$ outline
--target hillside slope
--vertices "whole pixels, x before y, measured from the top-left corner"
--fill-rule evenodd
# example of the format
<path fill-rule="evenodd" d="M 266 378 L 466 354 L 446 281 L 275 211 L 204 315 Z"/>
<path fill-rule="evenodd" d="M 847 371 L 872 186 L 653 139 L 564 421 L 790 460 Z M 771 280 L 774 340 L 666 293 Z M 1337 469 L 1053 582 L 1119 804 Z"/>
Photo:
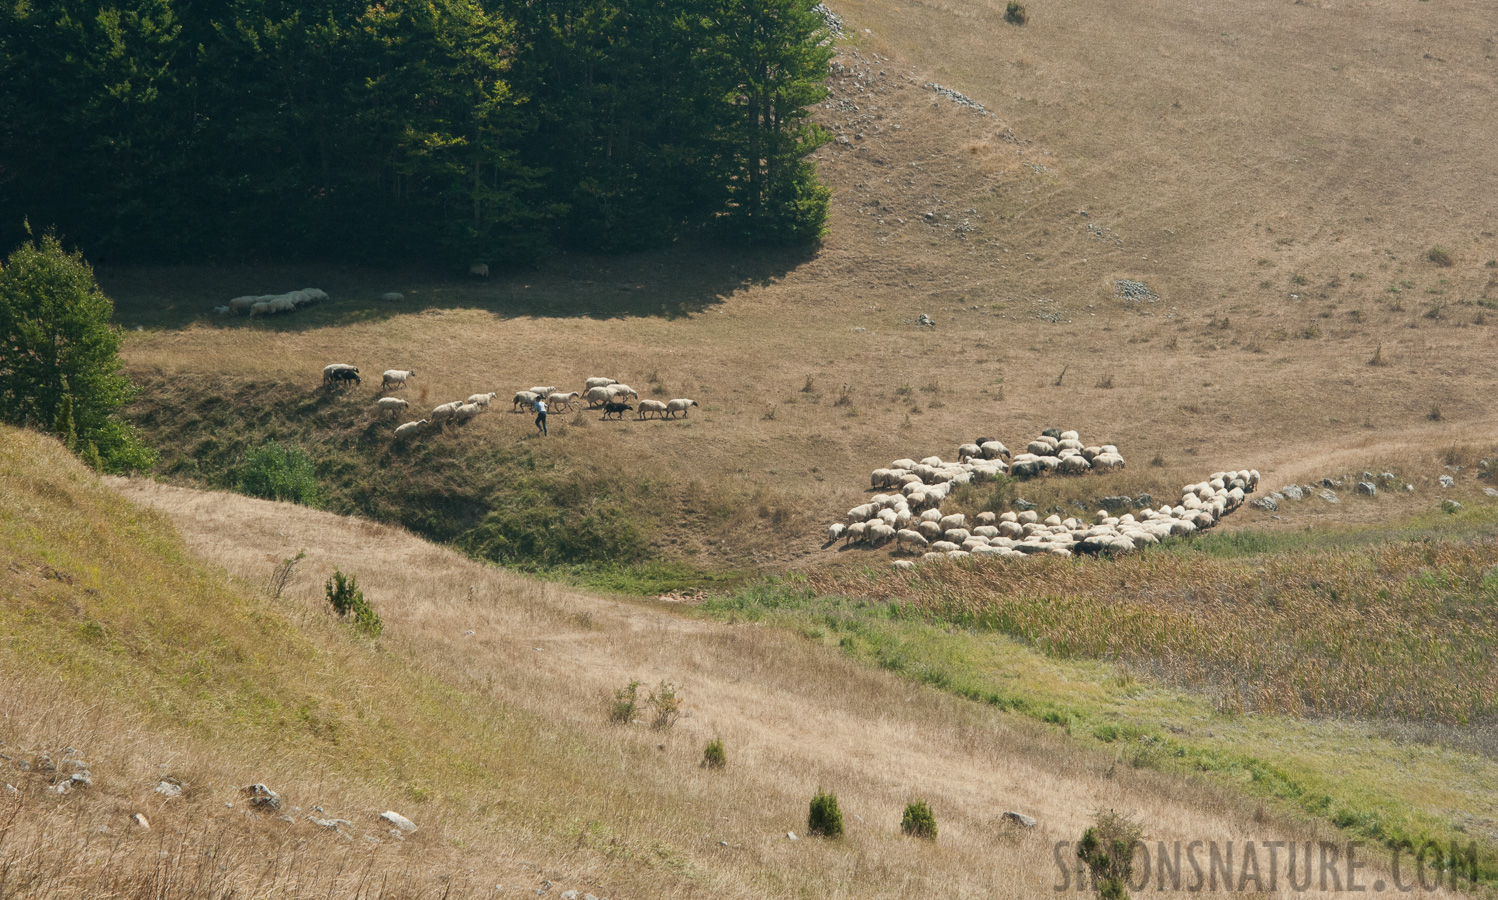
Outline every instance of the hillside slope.
<path fill-rule="evenodd" d="M 429 895 L 447 883 L 458 896 L 528 895 L 535 889 L 576 887 L 617 896 L 1037 896 L 1056 880 L 1051 841 L 1074 839 L 1097 806 L 1136 809 L 1162 838 L 1285 833 L 1220 795 L 1146 770 L 1120 769 L 1045 729 L 861 666 L 783 631 L 687 620 L 665 609 L 603 599 L 482 567 L 392 528 L 285 505 L 123 481 L 125 493 L 164 510 L 188 530 L 185 543 L 162 517 L 118 498 L 49 440 L 7 429 L 0 447 L 0 535 L 7 558 L 0 609 L 7 640 L 0 648 L 6 779 L 21 788 L 8 807 L 0 865 L 30 873 L 18 896 L 94 896 L 151 889 L 167 897 L 217 892 L 400 896 Z M 605 698 L 630 678 L 678 685 L 686 716 L 670 731 L 608 724 Z M 335 565 L 357 575 L 387 627 L 373 645 L 338 624 L 321 608 L 321 578 Z M 803 828 L 807 798 L 818 785 L 836 789 L 848 816 L 849 838 L 835 843 L 784 837 Z M 45 788 L 63 775 L 18 768 L 41 754 L 85 760 L 94 783 L 60 796 Z M 899 835 L 899 809 L 915 795 L 931 801 L 943 829 L 935 846 Z M 280 600 L 250 586 L 302 546 L 309 551 Z M 280 791 L 288 820 L 250 810 L 237 788 L 258 780 Z M 704 741 L 722 737 L 730 765 L 720 773 L 698 767 Z M 399 840 L 376 817 L 392 807 L 418 822 L 418 830 Z M 1014 807 L 1040 818 L 1034 832 L 1010 832 L 998 815 Z M 152 790 L 163 779 L 183 784 L 183 797 L 169 801 Z M 308 822 L 308 814 L 350 820 L 335 833 Z M 137 811 L 149 817 L 150 832 L 129 824 Z M 234 582 L 197 554 L 228 567 Z"/>

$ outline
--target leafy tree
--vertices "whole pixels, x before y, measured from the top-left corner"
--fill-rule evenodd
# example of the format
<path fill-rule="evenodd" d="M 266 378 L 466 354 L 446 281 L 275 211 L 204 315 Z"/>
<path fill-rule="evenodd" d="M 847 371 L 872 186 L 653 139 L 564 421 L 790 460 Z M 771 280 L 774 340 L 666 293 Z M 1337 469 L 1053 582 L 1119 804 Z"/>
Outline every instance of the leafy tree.
<path fill-rule="evenodd" d="M 1133 860 L 1142 835 L 1142 826 L 1127 815 L 1108 810 L 1096 813 L 1095 824 L 1087 828 L 1077 846 L 1076 854 L 1087 866 L 1093 877 L 1093 882 L 1102 900 L 1129 900 L 1128 883 L 1133 873 Z"/>
<path fill-rule="evenodd" d="M 134 387 L 120 369 L 118 355 L 121 334 L 109 324 L 114 305 L 99 289 L 90 267 L 79 254 L 65 252 L 57 238 L 50 234 L 17 248 L 0 268 L 0 418 L 9 423 L 56 432 L 86 461 L 105 470 L 116 472 L 148 467 L 154 460 L 132 429 L 114 417 L 117 411 L 133 397 Z"/>

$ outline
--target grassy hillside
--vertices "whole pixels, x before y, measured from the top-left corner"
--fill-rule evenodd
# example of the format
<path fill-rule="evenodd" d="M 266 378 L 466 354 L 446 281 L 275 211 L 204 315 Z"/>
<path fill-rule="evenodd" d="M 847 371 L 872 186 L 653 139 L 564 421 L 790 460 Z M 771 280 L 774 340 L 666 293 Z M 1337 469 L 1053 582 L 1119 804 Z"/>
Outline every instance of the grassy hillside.
<path fill-rule="evenodd" d="M 0 539 L 9 562 L 0 575 L 0 699 L 5 780 L 19 788 L 4 804 L 0 856 L 8 897 L 151 896 L 525 896 L 574 888 L 614 897 L 979 896 L 1005 884 L 1015 897 L 1044 893 L 1055 880 L 1052 841 L 1074 839 L 1099 805 L 1134 809 L 1162 839 L 1223 839 L 1245 833 L 1306 839 L 1310 827 L 1193 779 L 1124 766 L 1040 724 L 885 673 L 780 629 L 712 624 L 663 607 L 608 600 L 483 567 L 391 527 L 267 501 L 116 480 L 127 502 L 70 459 L 54 441 L 7 429 L 0 444 Z M 630 679 L 678 686 L 685 716 L 671 729 L 610 724 L 607 699 Z M 356 575 L 386 627 L 375 643 L 330 618 L 320 584 L 334 565 Z M 802 836 L 808 800 L 818 785 L 838 791 L 850 834 L 834 843 Z M 914 795 L 931 802 L 942 830 L 936 845 L 900 835 L 899 812 Z M 308 551 L 279 599 L 257 589 L 278 560 Z M 282 793 L 281 810 L 254 813 L 238 789 L 258 780 Z M 94 783 L 60 796 L 46 789 L 72 767 L 65 759 L 84 759 Z M 720 772 L 699 767 L 705 742 L 722 738 L 730 765 Z M 418 831 L 397 839 L 377 817 L 391 808 L 418 822 Z M 1014 807 L 1041 820 L 1034 832 L 1010 831 L 998 817 Z M 169 800 L 153 790 L 163 780 L 182 784 L 183 796 Z M 46 752 L 63 772 L 22 769 Z M 307 815 L 348 820 L 334 832 L 307 821 Z M 149 818 L 150 831 L 130 823 L 136 812 Z"/>

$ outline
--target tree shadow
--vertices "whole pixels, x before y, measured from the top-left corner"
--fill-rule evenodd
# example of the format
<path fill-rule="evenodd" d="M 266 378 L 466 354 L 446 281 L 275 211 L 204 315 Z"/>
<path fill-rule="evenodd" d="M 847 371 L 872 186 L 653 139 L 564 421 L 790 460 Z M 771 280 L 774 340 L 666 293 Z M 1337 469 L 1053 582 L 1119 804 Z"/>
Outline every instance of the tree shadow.
<path fill-rule="evenodd" d="M 330 264 L 298 264 L 247 266 L 99 266 L 95 272 L 102 288 L 115 301 L 115 321 L 127 329 L 169 330 L 187 327 L 244 328 L 290 332 L 384 320 L 399 315 L 446 309 L 484 309 L 503 320 L 522 317 L 614 319 L 690 317 L 722 303 L 743 288 L 770 283 L 814 258 L 818 248 L 739 248 L 703 241 L 624 255 L 560 255 L 528 269 L 496 271 L 488 279 L 447 270 Z M 284 315 L 254 318 L 213 311 L 237 296 L 288 292 L 300 288 L 321 288 L 331 299 Z M 390 293 L 401 294 L 400 300 L 380 299 Z"/>

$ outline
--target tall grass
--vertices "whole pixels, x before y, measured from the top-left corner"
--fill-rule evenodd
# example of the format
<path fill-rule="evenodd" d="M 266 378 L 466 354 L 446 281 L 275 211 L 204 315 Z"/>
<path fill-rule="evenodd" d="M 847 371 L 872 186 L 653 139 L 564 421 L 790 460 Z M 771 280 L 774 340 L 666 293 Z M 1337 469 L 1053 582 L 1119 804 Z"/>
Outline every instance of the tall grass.
<path fill-rule="evenodd" d="M 1275 712 L 1298 716 L 1343 714 L 1458 724 L 1498 721 L 1498 541 L 1429 542 L 1272 554 L 1279 540 L 1265 535 L 1216 543 L 1223 555 L 1152 552 L 1113 561 L 1045 561 L 1018 567 L 991 565 L 925 567 L 912 574 L 849 575 L 820 573 L 809 576 L 811 590 L 887 601 L 894 615 L 918 617 L 1009 634 L 1059 657 L 1117 660 L 1178 685 L 1211 690 L 1226 710 Z"/>

